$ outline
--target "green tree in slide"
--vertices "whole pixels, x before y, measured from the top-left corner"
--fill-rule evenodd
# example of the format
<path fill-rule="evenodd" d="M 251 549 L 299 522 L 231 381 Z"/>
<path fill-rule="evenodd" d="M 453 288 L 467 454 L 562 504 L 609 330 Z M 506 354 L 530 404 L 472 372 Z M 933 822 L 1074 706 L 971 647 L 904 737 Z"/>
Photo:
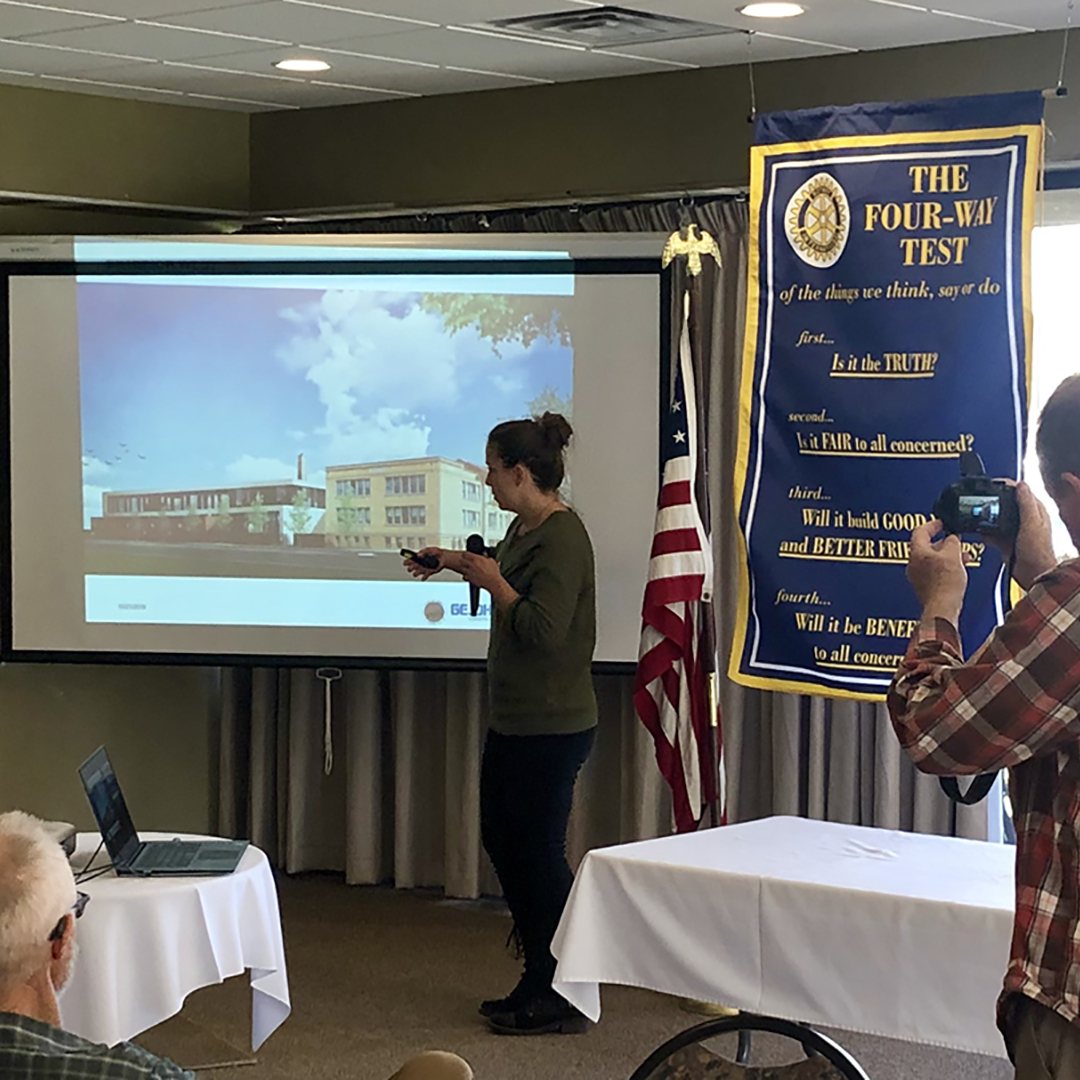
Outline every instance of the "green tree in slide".
<path fill-rule="evenodd" d="M 440 315 L 445 329 L 452 335 L 470 326 L 475 326 L 481 336 L 491 341 L 494 354 L 501 356 L 499 346 L 504 343 L 518 341 L 527 349 L 538 338 L 570 346 L 570 333 L 562 312 L 551 299 L 539 297 L 525 297 L 478 294 L 448 294 L 425 294 L 421 300 L 421 309 L 428 313 Z"/>
<path fill-rule="evenodd" d="M 230 497 L 227 495 L 222 495 L 215 513 L 213 517 L 213 527 L 217 530 L 226 531 L 232 527 L 232 518 Z"/>
<path fill-rule="evenodd" d="M 248 513 L 248 533 L 264 534 L 269 522 L 269 512 L 265 508 L 262 492 L 257 492 L 253 501 L 252 506 Z"/>
<path fill-rule="evenodd" d="M 291 507 L 287 512 L 287 525 L 294 535 L 306 532 L 311 522 L 311 503 L 306 492 L 300 491 L 294 496 Z"/>
<path fill-rule="evenodd" d="M 553 387 L 545 387 L 538 396 L 527 403 L 527 408 L 530 415 L 536 417 L 540 417 L 546 412 L 559 413 L 572 422 L 572 396 L 562 397 Z"/>
<path fill-rule="evenodd" d="M 534 417 L 540 417 L 546 412 L 559 413 L 572 423 L 572 396 L 562 397 L 553 387 L 545 387 L 538 396 L 527 403 L 528 414 Z M 572 480 L 568 472 L 559 490 L 560 495 L 564 502 L 572 504 Z"/>

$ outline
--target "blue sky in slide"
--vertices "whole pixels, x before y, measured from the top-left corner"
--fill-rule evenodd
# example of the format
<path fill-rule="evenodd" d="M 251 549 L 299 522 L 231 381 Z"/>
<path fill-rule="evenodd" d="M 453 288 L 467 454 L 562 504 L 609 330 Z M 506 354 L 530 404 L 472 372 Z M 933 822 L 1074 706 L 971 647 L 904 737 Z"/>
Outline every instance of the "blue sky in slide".
<path fill-rule="evenodd" d="M 502 342 L 497 348 L 473 326 L 449 334 L 440 314 L 423 310 L 420 293 L 196 285 L 83 282 L 79 283 L 79 337 L 85 518 L 100 513 L 102 491 L 206 487 L 226 483 L 279 480 L 295 475 L 297 453 L 304 452 L 308 478 L 320 483 L 327 465 L 437 455 L 483 463 L 485 434 L 497 421 L 528 414 L 527 403 L 549 388 L 566 398 L 572 391 L 572 348 L 540 338 L 525 349 L 519 341 Z"/>

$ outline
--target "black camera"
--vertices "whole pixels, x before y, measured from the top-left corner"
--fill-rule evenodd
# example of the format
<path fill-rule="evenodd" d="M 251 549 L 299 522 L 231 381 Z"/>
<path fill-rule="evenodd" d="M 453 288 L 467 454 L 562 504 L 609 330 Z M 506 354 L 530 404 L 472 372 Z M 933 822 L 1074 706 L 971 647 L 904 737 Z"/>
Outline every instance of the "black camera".
<path fill-rule="evenodd" d="M 1019 508 L 1014 488 L 1005 482 L 987 477 L 979 454 L 969 451 L 961 453 L 960 460 L 962 478 L 944 489 L 934 505 L 933 513 L 942 523 L 945 532 L 951 534 L 978 534 L 1008 539 L 1016 537 L 1020 524 Z"/>

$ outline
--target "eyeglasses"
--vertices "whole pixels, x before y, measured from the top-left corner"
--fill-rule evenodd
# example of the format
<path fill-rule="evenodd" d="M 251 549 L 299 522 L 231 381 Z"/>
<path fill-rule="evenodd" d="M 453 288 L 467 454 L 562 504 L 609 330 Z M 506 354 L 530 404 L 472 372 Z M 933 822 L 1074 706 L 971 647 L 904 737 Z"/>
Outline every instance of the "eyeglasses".
<path fill-rule="evenodd" d="M 90 895 L 80 891 L 77 891 L 75 902 L 70 910 L 73 912 L 76 919 L 80 918 L 90 900 Z M 58 922 L 50 934 L 48 940 L 52 941 L 59 940 L 63 935 L 64 927 L 67 916 L 67 912 Z"/>

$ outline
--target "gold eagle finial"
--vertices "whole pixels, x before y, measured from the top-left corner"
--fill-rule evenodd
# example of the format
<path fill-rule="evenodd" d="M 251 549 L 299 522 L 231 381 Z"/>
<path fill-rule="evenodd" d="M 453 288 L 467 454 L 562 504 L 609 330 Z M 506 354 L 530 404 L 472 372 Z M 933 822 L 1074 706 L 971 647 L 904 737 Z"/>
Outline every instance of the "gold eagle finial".
<path fill-rule="evenodd" d="M 662 255 L 662 267 L 666 268 L 677 256 L 688 255 L 688 271 L 692 277 L 700 274 L 702 269 L 702 255 L 708 255 L 714 258 L 718 266 L 722 265 L 721 254 L 717 244 L 713 237 L 706 231 L 699 231 L 695 224 L 688 224 L 687 229 L 687 237 L 683 239 L 681 230 L 672 233 L 666 241 Z"/>

